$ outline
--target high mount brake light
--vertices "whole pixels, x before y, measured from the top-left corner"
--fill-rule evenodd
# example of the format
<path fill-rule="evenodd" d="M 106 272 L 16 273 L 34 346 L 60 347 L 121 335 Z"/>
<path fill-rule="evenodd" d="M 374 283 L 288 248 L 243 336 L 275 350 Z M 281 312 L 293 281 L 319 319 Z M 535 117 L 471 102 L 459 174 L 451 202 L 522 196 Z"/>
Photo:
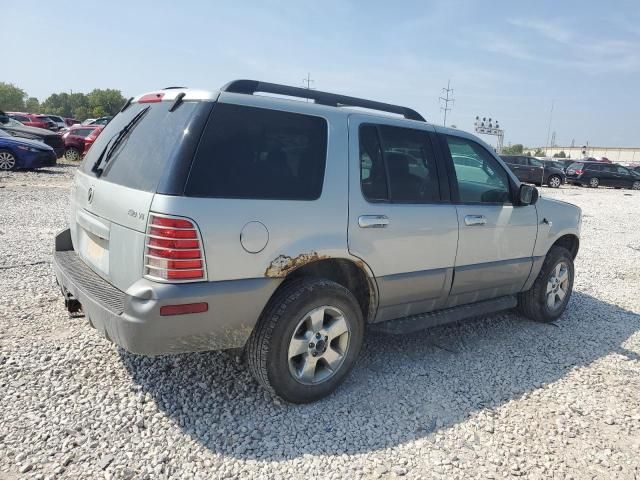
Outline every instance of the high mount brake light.
<path fill-rule="evenodd" d="M 159 93 L 154 93 L 143 95 L 138 101 L 138 103 L 154 103 L 161 102 L 165 94 L 161 92 Z"/>
<path fill-rule="evenodd" d="M 205 268 L 203 251 L 197 228 L 194 222 L 188 219 L 154 215 L 150 213 L 147 231 L 145 249 L 145 261 L 144 274 L 151 279 L 169 281 L 196 281 L 205 280 Z"/>

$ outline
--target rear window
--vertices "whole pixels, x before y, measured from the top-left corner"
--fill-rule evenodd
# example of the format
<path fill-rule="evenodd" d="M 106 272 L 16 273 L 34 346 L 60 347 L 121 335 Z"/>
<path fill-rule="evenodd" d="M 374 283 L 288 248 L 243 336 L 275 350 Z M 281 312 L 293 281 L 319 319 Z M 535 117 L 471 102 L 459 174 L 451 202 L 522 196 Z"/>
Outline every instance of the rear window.
<path fill-rule="evenodd" d="M 319 117 L 258 108 L 225 104 L 217 104 L 207 125 L 197 151 L 184 193 L 189 196 L 223 198 L 313 200 L 320 197 L 324 175 L 327 145 L 327 122 Z"/>
<path fill-rule="evenodd" d="M 571 163 L 568 167 L 568 169 L 575 170 L 581 170 L 584 166 L 584 164 L 583 163 L 575 162 L 573 163 Z"/>
<path fill-rule="evenodd" d="M 200 102 L 185 102 L 172 112 L 168 112 L 173 102 L 159 102 L 150 104 L 133 104 L 123 112 L 119 114 L 105 127 L 84 159 L 81 168 L 83 172 L 93 176 L 92 167 L 104 149 L 132 119 L 140 110 L 149 109 L 120 144 L 104 169 L 101 179 L 135 189 L 154 192 L 169 160 L 180 147 L 184 138 L 190 134 L 189 125 Z"/>
<path fill-rule="evenodd" d="M 96 129 L 90 128 L 77 128 L 79 129 L 72 129 L 70 133 L 75 136 L 86 137 Z"/>

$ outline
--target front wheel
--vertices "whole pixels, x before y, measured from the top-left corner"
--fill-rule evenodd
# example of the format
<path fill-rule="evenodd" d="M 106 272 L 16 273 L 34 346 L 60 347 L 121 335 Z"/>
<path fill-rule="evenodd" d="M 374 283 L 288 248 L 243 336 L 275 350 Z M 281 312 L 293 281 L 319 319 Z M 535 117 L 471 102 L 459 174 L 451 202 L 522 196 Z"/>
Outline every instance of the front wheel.
<path fill-rule="evenodd" d="M 346 377 L 355 363 L 361 347 L 364 330 L 364 323 L 359 304 L 351 292 L 337 283 L 326 280 L 308 278 L 295 280 L 282 288 L 270 302 L 254 330 L 247 344 L 247 357 L 250 370 L 259 383 L 272 392 L 291 403 L 309 403 L 320 399 L 332 393 Z"/>
<path fill-rule="evenodd" d="M 634 190 L 640 190 L 640 181 L 634 181 L 632 184 L 631 188 Z"/>
<path fill-rule="evenodd" d="M 548 178 L 548 185 L 552 188 L 558 188 L 562 185 L 562 180 L 560 176 L 556 175 L 553 175 Z"/>
<path fill-rule="evenodd" d="M 81 154 L 79 150 L 73 147 L 70 147 L 65 150 L 65 154 L 64 155 L 66 160 L 71 161 L 79 161 L 81 158 Z"/>
<path fill-rule="evenodd" d="M 599 186 L 599 179 L 595 177 L 593 178 L 591 178 L 589 182 L 589 186 L 592 188 L 598 188 Z"/>
<path fill-rule="evenodd" d="M 16 159 L 14 155 L 10 151 L 6 150 L 0 150 L 0 170 L 8 171 L 15 169 L 16 165 Z"/>
<path fill-rule="evenodd" d="M 533 285 L 528 291 L 520 293 L 518 297 L 518 308 L 525 316 L 533 320 L 543 322 L 553 322 L 563 313 L 570 298 L 572 292 L 574 277 L 574 266 L 573 259 L 569 251 L 562 247 L 554 246 L 548 252 L 540 272 Z"/>

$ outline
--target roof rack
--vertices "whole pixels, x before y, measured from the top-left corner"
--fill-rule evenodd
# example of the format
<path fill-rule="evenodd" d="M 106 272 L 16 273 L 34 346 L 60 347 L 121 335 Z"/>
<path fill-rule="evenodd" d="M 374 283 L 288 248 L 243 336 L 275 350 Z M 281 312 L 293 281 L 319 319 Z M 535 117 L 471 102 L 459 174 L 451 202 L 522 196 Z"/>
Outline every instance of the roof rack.
<path fill-rule="evenodd" d="M 426 120 L 415 110 L 405 107 L 369 100 L 298 87 L 293 87 L 284 85 L 252 80 L 235 80 L 228 83 L 221 88 L 221 91 L 225 92 L 247 94 L 253 94 L 257 92 L 268 93 L 303 98 L 312 99 L 318 104 L 337 107 L 341 106 L 358 107 L 392 113 L 401 115 L 408 119 L 426 122 Z"/>

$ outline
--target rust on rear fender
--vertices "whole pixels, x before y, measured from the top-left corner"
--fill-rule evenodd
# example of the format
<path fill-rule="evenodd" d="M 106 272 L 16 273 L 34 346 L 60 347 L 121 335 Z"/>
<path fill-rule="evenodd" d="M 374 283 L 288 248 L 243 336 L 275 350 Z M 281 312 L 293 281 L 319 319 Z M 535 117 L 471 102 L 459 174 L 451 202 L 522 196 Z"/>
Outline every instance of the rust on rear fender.
<path fill-rule="evenodd" d="M 281 278 L 286 276 L 293 271 L 307 264 L 320 260 L 330 258 L 325 255 L 321 255 L 314 251 L 307 253 L 302 253 L 294 257 L 284 255 L 280 255 L 271 262 L 265 273 L 265 277 L 276 278 Z"/>

